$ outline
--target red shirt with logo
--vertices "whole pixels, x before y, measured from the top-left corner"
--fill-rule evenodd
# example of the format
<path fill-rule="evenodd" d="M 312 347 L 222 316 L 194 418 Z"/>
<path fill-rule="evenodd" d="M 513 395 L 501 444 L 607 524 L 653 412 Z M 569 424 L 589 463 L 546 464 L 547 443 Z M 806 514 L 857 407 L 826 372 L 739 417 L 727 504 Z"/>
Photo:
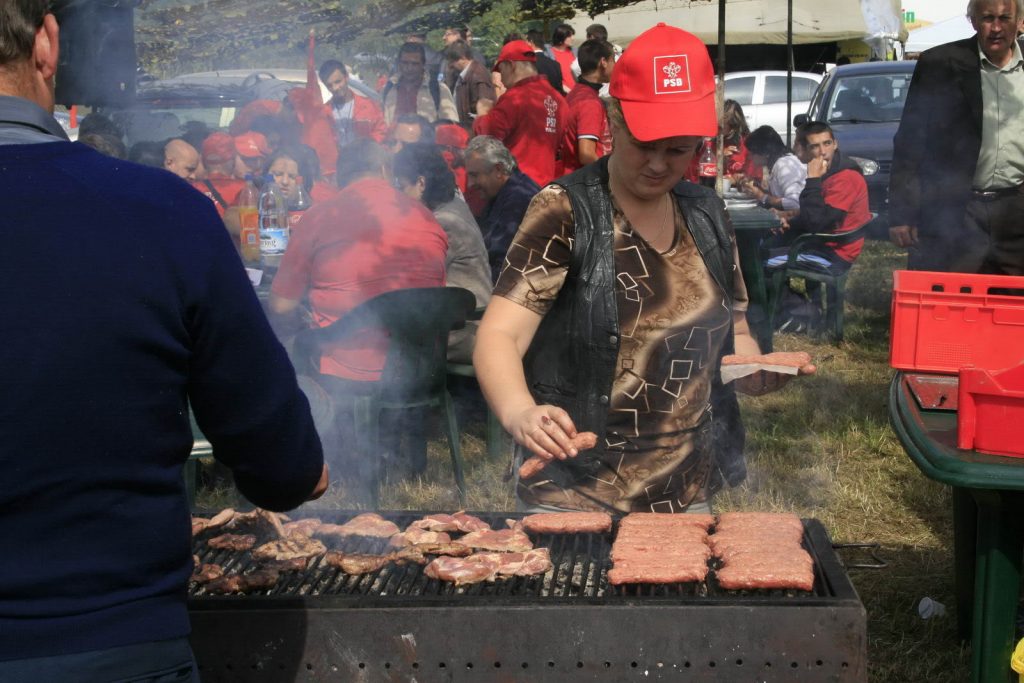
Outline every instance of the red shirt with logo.
<path fill-rule="evenodd" d="M 389 291 L 406 288 L 444 286 L 448 240 L 444 231 L 424 205 L 396 189 L 382 178 L 363 178 L 348 185 L 333 198 L 313 206 L 303 216 L 300 229 L 293 232 L 272 287 L 273 294 L 291 300 L 301 300 L 307 293 L 314 324 L 325 327 L 368 299 Z M 387 337 L 381 329 L 367 329 L 346 337 L 343 342 L 326 349 L 320 363 L 320 373 L 361 381 L 379 381 L 387 349 Z"/>
<path fill-rule="evenodd" d="M 589 139 L 595 141 L 598 158 L 611 152 L 611 135 L 607 115 L 599 94 L 599 89 L 592 84 L 582 81 L 577 83 L 567 97 L 568 119 L 561 149 L 562 173 L 573 172 L 582 166 L 578 158 L 578 139 Z"/>
<path fill-rule="evenodd" d="M 517 82 L 502 95 L 489 113 L 476 119 L 473 127 L 476 134 L 493 136 L 501 140 L 514 156 L 520 169 L 540 186 L 544 186 L 557 176 L 556 161 L 568 119 L 568 107 L 564 97 L 555 91 L 544 76 L 536 75 Z"/>

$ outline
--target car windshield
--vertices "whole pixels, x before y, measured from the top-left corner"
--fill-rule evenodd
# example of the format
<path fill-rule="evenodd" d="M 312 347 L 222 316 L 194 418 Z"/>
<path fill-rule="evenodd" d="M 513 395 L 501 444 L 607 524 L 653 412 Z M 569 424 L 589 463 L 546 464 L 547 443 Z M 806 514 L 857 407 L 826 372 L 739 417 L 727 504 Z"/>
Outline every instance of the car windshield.
<path fill-rule="evenodd" d="M 831 100 L 827 105 L 825 120 L 830 123 L 850 122 L 855 123 L 888 122 L 898 122 L 901 117 L 912 75 L 911 73 L 892 73 L 849 76 L 842 78 L 836 83 Z"/>

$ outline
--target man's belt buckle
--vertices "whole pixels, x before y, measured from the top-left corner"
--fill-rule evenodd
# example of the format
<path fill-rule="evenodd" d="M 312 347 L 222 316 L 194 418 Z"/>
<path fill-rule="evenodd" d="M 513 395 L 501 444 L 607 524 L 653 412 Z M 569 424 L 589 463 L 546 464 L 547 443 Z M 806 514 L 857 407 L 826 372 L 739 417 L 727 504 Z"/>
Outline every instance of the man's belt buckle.
<path fill-rule="evenodd" d="M 990 201 L 995 199 L 1024 193 L 1024 186 L 1013 186 L 1015 187 L 992 189 L 994 190 L 972 190 L 972 198 L 984 201 Z"/>

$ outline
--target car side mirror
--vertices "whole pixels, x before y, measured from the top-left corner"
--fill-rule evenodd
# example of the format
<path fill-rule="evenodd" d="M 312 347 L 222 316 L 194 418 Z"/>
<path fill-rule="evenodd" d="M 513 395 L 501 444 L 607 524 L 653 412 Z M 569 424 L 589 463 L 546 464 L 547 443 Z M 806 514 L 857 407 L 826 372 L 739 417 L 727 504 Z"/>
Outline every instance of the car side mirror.
<path fill-rule="evenodd" d="M 810 120 L 807 114 L 800 114 L 793 117 L 793 123 L 794 127 L 799 127 L 805 124 Z"/>

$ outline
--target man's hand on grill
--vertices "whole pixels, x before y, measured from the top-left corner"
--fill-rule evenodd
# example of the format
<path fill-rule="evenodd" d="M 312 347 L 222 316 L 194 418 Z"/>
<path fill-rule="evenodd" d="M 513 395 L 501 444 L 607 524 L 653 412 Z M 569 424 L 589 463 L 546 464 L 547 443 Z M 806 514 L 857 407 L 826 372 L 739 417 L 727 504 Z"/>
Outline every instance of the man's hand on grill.
<path fill-rule="evenodd" d="M 308 498 L 311 501 L 320 498 L 327 490 L 329 483 L 329 469 L 327 464 L 324 463 L 321 476 L 316 486 Z"/>
<path fill-rule="evenodd" d="M 556 406 L 548 405 L 537 405 L 526 409 L 515 415 L 508 426 L 508 430 L 517 442 L 532 452 L 545 459 L 564 459 L 577 456 L 578 451 L 572 444 L 571 440 L 577 433 L 574 423 L 566 411 Z"/>

